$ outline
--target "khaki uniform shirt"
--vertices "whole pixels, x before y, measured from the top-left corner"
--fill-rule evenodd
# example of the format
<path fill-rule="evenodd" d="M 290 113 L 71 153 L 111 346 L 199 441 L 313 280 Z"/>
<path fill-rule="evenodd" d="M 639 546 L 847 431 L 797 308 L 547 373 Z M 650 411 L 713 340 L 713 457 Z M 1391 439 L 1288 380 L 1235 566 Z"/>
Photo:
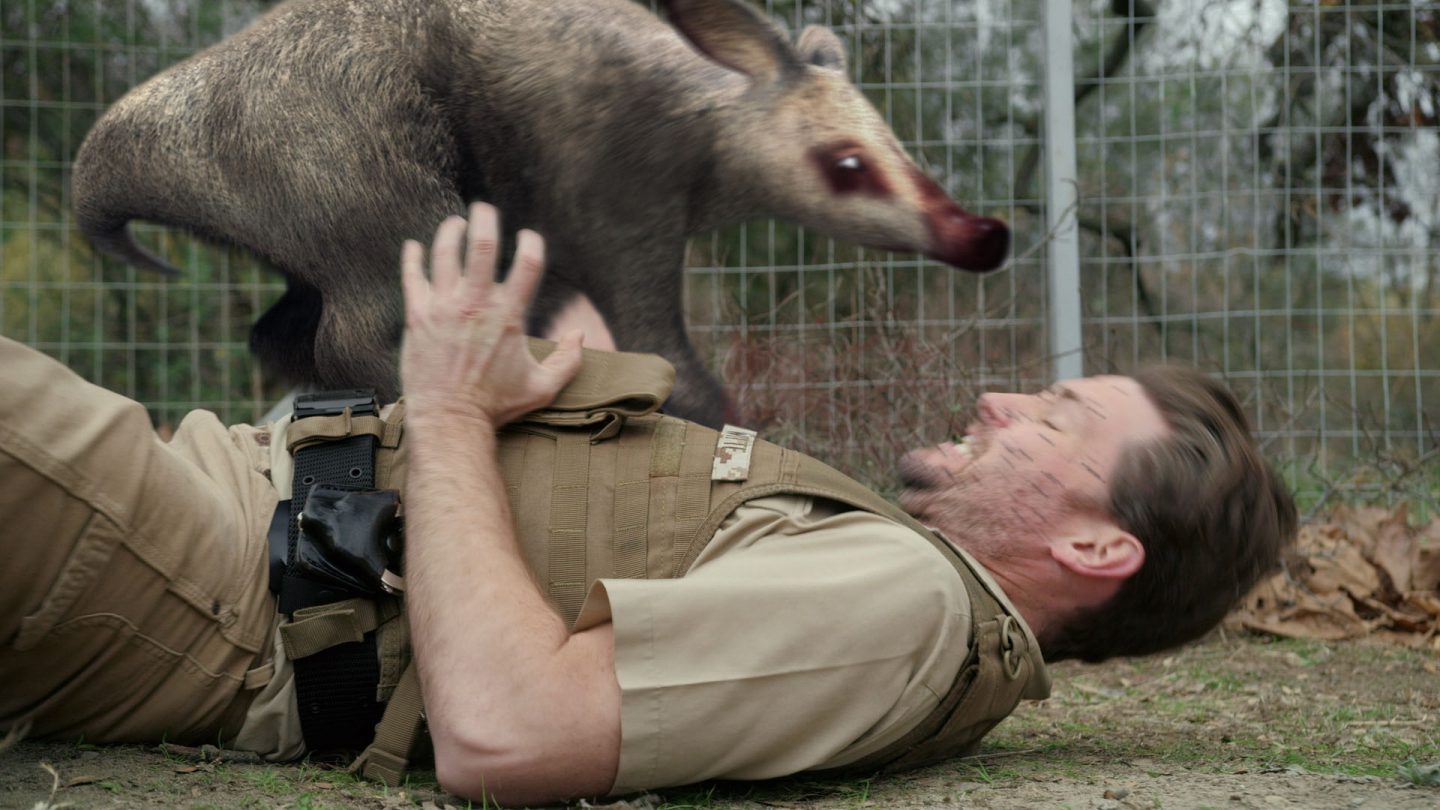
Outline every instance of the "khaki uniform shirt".
<path fill-rule="evenodd" d="M 614 628 L 616 670 L 622 693 L 621 751 L 615 793 L 714 779 L 759 779 L 848 764 L 892 742 L 925 717 L 945 694 L 969 651 L 970 601 L 950 564 L 924 539 L 886 518 L 806 497 L 774 496 L 751 501 L 728 516 L 685 577 L 671 580 L 602 579 L 595 584 L 575 624 L 578 631 L 609 620 Z M 256 697 L 236 744 L 278 760 L 303 754 L 291 666 L 276 641 L 276 678 Z M 273 438 L 272 480 L 286 493 L 291 469 L 282 434 Z"/>

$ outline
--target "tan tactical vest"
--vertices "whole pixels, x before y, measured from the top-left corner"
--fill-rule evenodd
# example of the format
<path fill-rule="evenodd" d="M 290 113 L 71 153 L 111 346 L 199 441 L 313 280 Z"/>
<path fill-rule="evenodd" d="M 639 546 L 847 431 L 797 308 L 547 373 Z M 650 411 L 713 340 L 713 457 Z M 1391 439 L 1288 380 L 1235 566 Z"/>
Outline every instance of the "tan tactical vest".
<path fill-rule="evenodd" d="M 971 569 L 973 561 L 873 492 L 821 462 L 730 427 L 721 432 L 655 413 L 673 383 L 673 370 L 660 357 L 587 351 L 583 371 L 551 406 L 501 431 L 500 462 L 523 554 L 564 619 L 573 624 L 591 584 L 598 578 L 670 578 L 684 576 L 726 516 L 744 501 L 773 494 L 796 494 L 827 498 L 901 522 L 942 552 L 964 584 L 972 608 L 971 649 L 954 682 L 934 711 L 895 743 L 843 768 L 850 773 L 909 768 L 964 754 L 1017 705 L 1024 692 L 1035 699 L 1048 696 L 1049 677 L 1018 616 L 1008 613 L 997 593 Z M 366 776 L 398 785 L 421 729 L 419 678 L 409 660 L 408 634 L 399 597 L 382 600 L 354 600 L 300 611 L 280 630 L 289 656 L 299 658 L 378 630 L 381 671 L 377 698 L 388 702 L 375 739 L 351 767 Z M 401 489 L 405 471 L 402 401 L 385 417 L 313 417 L 292 424 L 286 438 L 291 453 L 313 442 L 366 433 L 378 436 L 377 486 Z M 542 357 L 552 345 L 537 341 L 532 348 Z"/>

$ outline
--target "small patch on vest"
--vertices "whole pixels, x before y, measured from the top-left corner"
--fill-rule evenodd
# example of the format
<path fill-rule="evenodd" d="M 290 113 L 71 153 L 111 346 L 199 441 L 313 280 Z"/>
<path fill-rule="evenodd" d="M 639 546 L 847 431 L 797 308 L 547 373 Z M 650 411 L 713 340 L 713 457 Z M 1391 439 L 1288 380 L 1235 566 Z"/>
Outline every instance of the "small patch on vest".
<path fill-rule="evenodd" d="M 712 481 L 743 481 L 748 478 L 753 446 L 756 435 L 755 431 L 726 424 L 721 432 L 717 443 L 714 461 L 712 468 Z"/>

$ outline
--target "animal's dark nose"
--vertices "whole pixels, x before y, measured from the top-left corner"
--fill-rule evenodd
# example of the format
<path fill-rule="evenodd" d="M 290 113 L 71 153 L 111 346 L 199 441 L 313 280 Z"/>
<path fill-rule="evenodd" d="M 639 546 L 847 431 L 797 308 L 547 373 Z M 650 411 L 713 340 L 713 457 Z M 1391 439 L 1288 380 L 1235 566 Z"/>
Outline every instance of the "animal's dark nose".
<path fill-rule="evenodd" d="M 994 218 L 974 216 L 956 206 L 931 220 L 931 226 L 937 238 L 937 248 L 931 255 L 951 265 L 971 272 L 987 272 L 1003 265 L 1008 255 L 1010 244 L 1010 230 L 1006 224 Z"/>
<path fill-rule="evenodd" d="M 969 223 L 975 244 L 973 256 L 974 264 L 970 269 L 981 271 L 991 270 L 1000 267 L 1005 261 L 1009 253 L 1010 243 L 1010 230 L 1006 224 L 998 220 L 990 218 L 978 218 Z"/>

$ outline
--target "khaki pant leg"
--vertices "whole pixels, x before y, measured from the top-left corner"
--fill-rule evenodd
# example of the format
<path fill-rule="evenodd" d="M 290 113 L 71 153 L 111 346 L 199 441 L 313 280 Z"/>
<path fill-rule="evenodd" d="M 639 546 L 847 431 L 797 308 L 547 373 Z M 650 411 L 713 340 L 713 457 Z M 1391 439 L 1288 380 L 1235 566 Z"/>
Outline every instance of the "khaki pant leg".
<path fill-rule="evenodd" d="M 159 441 L 142 406 L 86 382 L 52 359 L 14 342 L 0 338 L 0 727 L 30 720 L 31 735 L 105 741 L 215 741 L 217 735 L 237 729 L 246 703 L 245 676 L 267 658 L 275 608 L 267 588 L 264 531 L 276 499 L 252 456 L 210 413 L 192 412 L 169 444 Z M 251 685 L 262 679 L 263 668 L 251 673 Z"/>

